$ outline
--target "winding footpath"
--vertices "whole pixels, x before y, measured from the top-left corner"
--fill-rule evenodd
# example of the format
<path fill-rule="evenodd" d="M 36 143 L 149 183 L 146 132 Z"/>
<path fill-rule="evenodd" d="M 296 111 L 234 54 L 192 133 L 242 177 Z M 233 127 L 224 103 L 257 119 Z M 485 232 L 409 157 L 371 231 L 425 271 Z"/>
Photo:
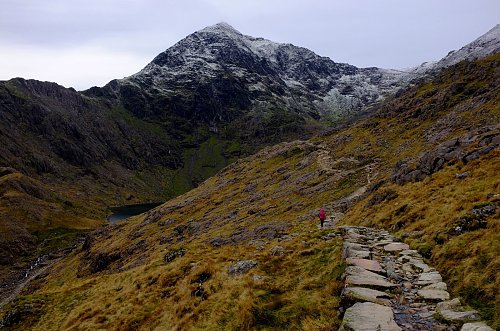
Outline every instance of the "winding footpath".
<path fill-rule="evenodd" d="M 340 226 L 344 240 L 343 247 L 343 257 L 347 265 L 344 275 L 345 286 L 342 293 L 342 306 L 345 310 L 342 324 L 339 330 L 365 330 L 395 331 L 432 330 L 491 331 L 494 330 L 481 321 L 477 312 L 463 308 L 458 298 L 450 300 L 450 296 L 439 272 L 425 263 L 421 255 L 415 250 L 410 250 L 408 245 L 397 241 L 386 231 L 362 227 Z"/>

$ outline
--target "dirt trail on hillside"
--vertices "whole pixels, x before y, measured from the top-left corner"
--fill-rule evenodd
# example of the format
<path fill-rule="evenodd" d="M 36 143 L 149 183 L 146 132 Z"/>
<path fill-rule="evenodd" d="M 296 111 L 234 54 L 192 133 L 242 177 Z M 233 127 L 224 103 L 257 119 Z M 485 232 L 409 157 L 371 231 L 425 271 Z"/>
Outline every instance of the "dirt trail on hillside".
<path fill-rule="evenodd" d="M 27 276 L 21 279 L 14 280 L 7 286 L 2 290 L 4 296 L 0 299 L 0 309 L 1 309 L 10 302 L 17 297 L 28 284 L 33 280 L 40 275 L 50 267 L 58 259 L 54 259 L 44 263 L 34 268 L 26 269 L 25 273 Z"/>

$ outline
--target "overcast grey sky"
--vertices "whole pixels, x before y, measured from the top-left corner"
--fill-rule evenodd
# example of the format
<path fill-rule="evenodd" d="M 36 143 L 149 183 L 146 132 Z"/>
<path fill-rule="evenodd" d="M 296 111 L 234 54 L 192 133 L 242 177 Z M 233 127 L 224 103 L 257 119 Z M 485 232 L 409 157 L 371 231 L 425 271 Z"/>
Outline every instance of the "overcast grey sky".
<path fill-rule="evenodd" d="M 329 57 L 336 62 L 346 62 L 360 67 L 375 66 L 387 68 L 411 67 L 426 61 L 439 60 L 451 50 L 459 48 L 485 33 L 500 21 L 500 0 L 492 0 L 269 0 L 163 0 L 0 0 L 0 80 L 20 77 L 51 81 L 80 90 L 95 86 L 102 86 L 112 79 L 128 76 L 140 70 L 157 55 L 187 35 L 206 26 L 225 21 L 244 34 L 306 47 L 320 55 Z"/>

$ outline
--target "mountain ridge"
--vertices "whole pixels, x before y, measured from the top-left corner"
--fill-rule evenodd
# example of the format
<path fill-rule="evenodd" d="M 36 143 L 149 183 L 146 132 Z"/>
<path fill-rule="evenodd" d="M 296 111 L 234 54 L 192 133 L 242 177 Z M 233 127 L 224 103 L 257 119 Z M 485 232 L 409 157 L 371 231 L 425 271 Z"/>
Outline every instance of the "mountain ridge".
<path fill-rule="evenodd" d="M 269 107 L 267 99 L 272 98 L 274 103 L 281 102 L 278 106 L 285 107 L 294 112 L 304 113 L 304 108 L 310 109 L 308 113 L 327 118 L 338 116 L 335 112 L 347 113 L 379 99 L 385 94 L 393 92 L 406 74 L 398 71 L 373 68 L 360 69 L 348 64 L 336 63 L 326 57 L 321 57 L 306 49 L 288 44 L 277 43 L 261 38 L 245 36 L 224 22 L 195 32 L 161 53 L 141 71 L 108 86 L 117 94 L 117 84 L 138 86 L 143 90 L 153 90 L 156 94 L 163 92 L 167 95 L 176 93 L 172 87 L 180 85 L 191 90 L 203 88 L 207 79 L 223 77 L 228 74 L 242 87 L 245 92 L 239 91 L 243 100 L 256 99 L 264 105 L 259 108 Z M 252 106 L 243 103 L 243 107 Z M 197 80 L 200 72 L 202 76 Z"/>
<path fill-rule="evenodd" d="M 314 218 L 320 203 L 334 209 L 338 218 L 348 213 L 358 223 L 371 221 L 366 211 L 380 211 L 374 225 L 412 230 L 427 229 L 421 241 L 413 240 L 420 250 L 428 251 L 437 246 L 435 259 L 442 268 L 449 266 L 439 245 L 451 241 L 451 250 L 462 237 L 450 230 L 452 218 L 433 228 L 414 220 L 421 214 L 436 222 L 434 216 L 413 206 L 421 199 L 440 209 L 428 196 L 419 196 L 410 203 L 394 195 L 413 197 L 407 187 L 417 187 L 425 194 L 424 182 L 437 180 L 432 190 L 439 190 L 448 183 L 460 188 L 452 172 L 463 170 L 491 191 L 496 189 L 480 171 L 473 171 L 475 165 L 490 175 L 497 156 L 497 133 L 491 123 L 498 118 L 498 56 L 462 62 L 442 71 L 436 80 L 429 76 L 378 103 L 384 84 L 397 90 L 390 80 L 406 74 L 385 74 L 377 68 L 362 68 L 341 64 L 289 44 L 270 45 L 265 40 L 237 34 L 243 43 L 251 40 L 276 52 L 275 62 L 266 60 L 246 46 L 241 49 L 228 26 L 220 26 L 190 35 L 155 58 L 145 72 L 79 93 L 52 83 L 15 79 L 0 84 L 0 166 L 10 166 L 0 169 L 0 211 L 3 215 L 1 246 L 9 248 L 18 241 L 27 244 L 1 258 L 2 272 L 9 263 L 24 261 L 52 245 L 59 248 L 80 230 L 98 227 L 104 221 L 107 205 L 165 199 L 185 194 L 163 206 L 124 224 L 104 227 L 91 234 L 81 248 L 68 257 L 73 269 L 66 274 L 77 284 L 91 283 L 102 274 L 134 273 L 149 257 L 161 264 L 164 252 L 155 248 L 158 244 L 178 255 L 183 245 L 200 240 L 195 249 L 205 254 L 218 246 L 225 253 L 202 264 L 209 274 L 227 264 L 231 244 L 246 259 L 248 238 L 289 242 L 282 251 L 293 250 L 293 245 L 304 245 L 289 268 L 300 271 L 301 264 L 319 267 L 326 255 L 337 261 L 338 249 L 319 243 L 322 234 L 303 234 L 305 244 L 293 241 L 302 221 Z M 263 296 L 247 291 L 252 303 L 241 308 L 246 325 L 273 323 L 282 327 L 296 318 L 274 312 L 289 304 L 284 293 L 263 284 Z M 295 285 L 293 280 L 280 278 L 297 297 L 302 298 L 304 288 L 314 292 L 314 307 L 322 302 L 314 282 L 336 294 L 338 266 L 330 266 L 312 282 Z M 101 306 L 95 321 L 78 307 L 66 325 L 106 323 Z M 454 280 L 456 291 L 471 291 L 478 285 L 488 296 L 487 314 L 493 301 L 491 289 L 481 277 L 462 286 Z M 360 107 L 372 106 L 363 118 L 335 126 L 331 116 L 338 108 L 351 116 L 359 114 Z M 471 201 L 452 196 L 473 211 L 477 201 L 493 206 L 496 200 L 471 192 L 463 192 Z M 162 274 L 163 297 L 168 299 L 181 275 L 172 270 L 168 275 Z M 192 322 L 180 315 L 199 306 L 181 291 L 183 300 L 174 315 L 187 326 Z M 204 271 L 190 273 L 182 288 L 189 293 Z M 153 286 L 159 278 L 150 273 L 147 286 L 140 275 L 135 286 L 127 282 L 128 288 Z M 57 292 L 71 308 L 74 291 Z M 42 278 L 26 291 L 34 294 L 46 279 L 57 282 L 55 278 Z M 269 258 L 264 270 L 275 270 L 279 265 L 278 258 Z M 189 255 L 175 263 L 189 273 Z M 461 209 L 454 204 L 453 216 L 468 218 Z M 320 314 L 335 325 L 335 317 L 325 309 Z M 32 316 L 48 303 L 35 301 Z M 219 272 L 220 279 L 241 288 L 237 280 L 229 280 Z M 393 211 L 392 200 L 409 207 Z M 227 38 L 212 30 L 230 31 Z M 207 70 L 211 75 L 199 74 L 208 62 Z M 481 131 L 473 136 L 467 134 L 472 128 Z M 482 229 L 480 233 L 488 242 L 491 238 Z M 479 241 L 474 241 L 475 248 L 483 252 Z M 334 296 L 327 302 L 337 308 Z M 471 266 L 459 265 L 457 273 Z M 475 295 L 465 292 L 465 297 L 472 300 Z M 484 252 L 488 266 L 492 257 Z M 17 300 L 12 305 L 24 311 Z M 223 168 L 222 176 L 211 177 Z M 127 326 L 136 323 L 125 318 Z M 50 304 L 58 301 L 49 295 Z"/>
<path fill-rule="evenodd" d="M 492 249 L 498 232 L 498 163 L 500 143 L 498 98 L 500 58 L 500 54 L 477 61 L 462 62 L 444 70 L 434 79 L 413 87 L 377 105 L 370 115 L 343 128 L 305 141 L 297 140 L 267 147 L 252 155 L 233 163 L 192 190 L 142 215 L 94 231 L 68 256 L 56 262 L 50 271 L 41 276 L 8 307 L 4 316 L 19 316 L 13 327 L 38 330 L 77 327 L 91 329 L 163 328 L 178 329 L 334 329 L 340 326 L 342 274 L 346 266 L 341 263 L 342 246 L 335 230 L 318 228 L 317 213 L 324 207 L 335 224 L 350 224 L 388 229 L 433 263 L 449 286 L 450 295 L 459 296 L 479 310 L 487 322 L 498 328 L 498 258 Z"/>
<path fill-rule="evenodd" d="M 446 56 L 439 60 L 435 61 L 426 62 L 416 67 L 405 70 L 405 71 L 416 74 L 431 74 L 464 60 L 475 60 L 495 54 L 500 52 L 500 24 L 498 24 L 484 34 L 477 38 L 473 41 L 465 45 L 458 50 L 451 50 Z"/>

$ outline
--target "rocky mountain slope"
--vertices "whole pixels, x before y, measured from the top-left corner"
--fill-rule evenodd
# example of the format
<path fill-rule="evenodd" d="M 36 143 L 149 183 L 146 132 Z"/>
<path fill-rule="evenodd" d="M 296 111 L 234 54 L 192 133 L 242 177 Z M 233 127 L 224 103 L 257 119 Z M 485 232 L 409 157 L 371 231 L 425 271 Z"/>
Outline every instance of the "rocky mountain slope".
<path fill-rule="evenodd" d="M 105 222 L 106 207 L 117 203 L 154 200 L 165 201 L 170 195 L 167 189 L 169 175 L 181 162 L 181 151 L 170 143 L 170 138 L 155 125 L 137 121 L 127 114 L 84 96 L 76 91 L 64 88 L 54 83 L 45 83 L 32 80 L 15 79 L 0 83 L 0 210 L 1 217 L 0 234 L 0 279 L 9 274 L 4 268 L 10 266 L 19 267 L 47 251 L 43 247 L 48 242 L 65 242 L 58 233 L 59 228 L 72 229 L 76 233 L 94 228 Z"/>
<path fill-rule="evenodd" d="M 464 60 L 473 60 L 482 58 L 491 55 L 496 54 L 500 52 L 500 24 L 497 25 L 480 37 L 456 51 L 451 51 L 447 56 L 436 63 L 436 68 L 441 68 L 450 66 Z"/>
<path fill-rule="evenodd" d="M 113 81 L 103 88 L 93 88 L 82 93 L 52 83 L 18 78 L 0 83 L 0 165 L 19 175 L 19 183 L 5 187 L 4 219 L 0 243 L 6 248 L 20 242 L 19 249 L 1 251 L 0 262 L 10 264 L 22 257 L 27 260 L 37 257 L 37 243 L 46 239 L 43 234 L 37 239 L 34 232 L 52 231 L 58 227 L 77 229 L 93 227 L 103 222 L 109 205 L 149 201 L 163 201 L 187 191 L 241 156 L 248 155 L 269 144 L 306 137 L 324 130 L 326 121 L 353 112 L 395 90 L 403 74 L 375 68 L 360 69 L 350 65 L 337 63 L 303 48 L 242 35 L 227 24 L 221 23 L 194 33 L 159 55 L 140 72 L 125 79 Z M 50 194 L 31 195 L 21 188 L 23 181 L 36 182 L 39 189 Z M 26 205 L 39 207 L 36 212 L 19 212 L 12 197 L 25 201 L 35 201 Z M 12 176 L 6 176 L 1 183 L 12 183 Z M 53 222 L 54 214 L 66 222 Z"/>
<path fill-rule="evenodd" d="M 281 110 L 307 120 L 330 119 L 348 113 L 358 111 L 361 107 L 379 100 L 403 86 L 408 74 L 400 72 L 376 68 L 358 68 L 349 64 L 337 63 L 328 58 L 319 56 L 307 49 L 288 44 L 280 44 L 265 39 L 245 36 L 226 23 L 219 23 L 191 34 L 158 56 L 141 71 L 125 79 L 112 81 L 102 89 L 89 89 L 86 94 L 113 96 L 122 100 L 125 106 L 139 116 L 150 117 L 180 116 L 196 123 L 210 123 L 213 131 L 242 116 L 264 120 L 264 115 Z"/>
<path fill-rule="evenodd" d="M 3 310 L 3 323 L 12 329 L 50 330 L 55 329 L 218 329 L 334 329 L 340 326 L 340 294 L 342 286 L 341 240 L 330 229 L 317 229 L 317 213 L 320 207 L 326 208 L 334 223 L 372 226 L 388 229 L 415 249 L 440 271 L 452 296 L 461 296 L 465 303 L 474 306 L 494 328 L 499 326 L 498 277 L 499 260 L 497 256 L 500 180 L 498 173 L 500 139 L 499 72 L 499 54 L 474 62 L 465 61 L 446 69 L 433 80 L 411 88 L 376 106 L 366 118 L 307 141 L 297 141 L 278 144 L 234 163 L 196 188 L 147 213 L 115 225 L 109 225 L 94 232 L 73 253 L 57 262 Z"/>
<path fill-rule="evenodd" d="M 470 43 L 457 50 L 450 51 L 445 57 L 440 60 L 432 62 L 427 62 L 409 70 L 409 72 L 418 75 L 435 73 L 440 70 L 465 60 L 476 60 L 488 56 L 496 54 L 500 52 L 500 24 L 498 24 L 486 33 Z"/>

